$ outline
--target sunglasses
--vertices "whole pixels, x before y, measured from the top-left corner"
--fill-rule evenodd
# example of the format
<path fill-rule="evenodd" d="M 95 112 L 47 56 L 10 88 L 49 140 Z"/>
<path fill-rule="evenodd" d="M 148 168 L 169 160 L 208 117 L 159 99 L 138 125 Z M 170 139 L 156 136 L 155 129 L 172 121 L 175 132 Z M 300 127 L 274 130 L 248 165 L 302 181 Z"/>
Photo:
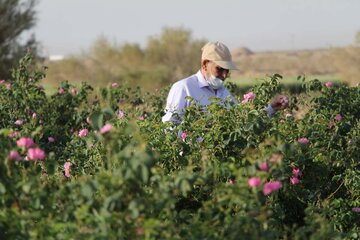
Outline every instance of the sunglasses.
<path fill-rule="evenodd" d="M 225 71 L 229 72 L 229 69 L 226 69 L 219 66 L 216 66 L 216 70 L 217 72 L 221 72 Z"/>

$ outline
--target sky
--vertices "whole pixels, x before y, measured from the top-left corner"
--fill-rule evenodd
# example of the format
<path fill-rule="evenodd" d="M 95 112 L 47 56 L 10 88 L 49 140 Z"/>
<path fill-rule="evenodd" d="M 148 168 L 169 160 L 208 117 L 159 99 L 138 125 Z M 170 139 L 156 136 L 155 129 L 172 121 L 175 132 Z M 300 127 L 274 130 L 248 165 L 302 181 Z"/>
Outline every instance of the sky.
<path fill-rule="evenodd" d="M 295 50 L 344 46 L 354 43 L 355 35 L 360 29 L 360 0 L 217 0 L 182 0 L 178 1 L 167 0 L 40 0 L 35 9 L 37 13 L 37 24 L 31 31 L 41 43 L 45 55 L 75 55 L 85 51 L 101 36 L 119 44 L 126 43 L 137 43 L 145 48 L 148 38 L 159 36 L 164 27 L 176 28 L 181 27 L 192 31 L 192 39 L 206 39 L 210 41 L 220 41 L 224 43 L 231 49 L 246 47 L 253 51 Z"/>

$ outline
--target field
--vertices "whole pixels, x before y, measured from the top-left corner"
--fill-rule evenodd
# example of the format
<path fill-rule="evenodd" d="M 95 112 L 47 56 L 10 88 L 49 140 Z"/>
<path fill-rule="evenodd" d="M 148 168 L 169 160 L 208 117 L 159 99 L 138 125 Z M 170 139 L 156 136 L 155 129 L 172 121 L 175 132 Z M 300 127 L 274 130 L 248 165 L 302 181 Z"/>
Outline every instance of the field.
<path fill-rule="evenodd" d="M 78 80 L 56 84 L 46 81 L 44 71 L 30 68 L 31 56 L 26 55 L 16 69 L 14 77 L 0 83 L 0 157 L 0 239 L 257 239 L 360 239 L 360 165 L 359 161 L 360 129 L 360 86 L 349 86 L 335 82 L 337 76 L 331 75 L 319 80 L 305 81 L 301 92 L 290 94 L 288 109 L 269 116 L 263 111 L 271 99 L 282 91 L 281 82 L 294 83 L 293 78 L 282 80 L 279 75 L 269 76 L 246 91 L 251 91 L 253 98 L 244 101 L 242 86 L 230 85 L 233 95 L 241 104 L 236 105 L 216 99 L 207 107 L 192 104 L 184 113 L 183 121 L 177 124 L 160 122 L 168 88 L 163 88 L 149 93 L 141 88 L 132 88 L 116 83 L 93 87 L 86 83 L 80 84 Z M 50 91 L 39 86 L 53 86 Z"/>

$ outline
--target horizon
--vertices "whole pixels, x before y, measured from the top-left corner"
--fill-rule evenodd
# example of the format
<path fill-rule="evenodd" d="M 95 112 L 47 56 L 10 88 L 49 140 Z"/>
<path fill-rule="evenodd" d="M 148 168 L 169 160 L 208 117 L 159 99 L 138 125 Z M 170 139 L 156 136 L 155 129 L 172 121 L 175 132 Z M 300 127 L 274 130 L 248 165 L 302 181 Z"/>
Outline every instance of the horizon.
<path fill-rule="evenodd" d="M 296 51 L 348 46 L 354 43 L 356 33 L 360 30 L 360 1 L 352 0 L 341 2 L 334 0 L 301 0 L 295 0 L 290 3 L 285 0 L 262 1 L 258 0 L 241 0 L 237 1 L 225 0 L 221 3 L 224 8 L 224 13 L 218 10 L 219 3 L 212 0 L 207 1 L 205 5 L 201 1 L 193 2 L 189 0 L 179 1 L 170 3 L 165 0 L 155 0 L 150 3 L 137 0 L 122 2 L 114 0 L 88 2 L 84 0 L 61 0 L 46 1 L 42 0 L 35 8 L 37 12 L 37 20 L 36 25 L 31 31 L 40 43 L 46 56 L 61 55 L 66 56 L 79 54 L 88 50 L 101 35 L 115 44 L 135 43 L 144 48 L 149 38 L 159 36 L 164 27 L 176 28 L 180 27 L 192 31 L 192 39 L 206 39 L 210 41 L 220 41 L 224 43 L 232 50 L 243 47 L 255 52 L 282 51 Z M 221 17 L 216 17 L 218 12 Z"/>

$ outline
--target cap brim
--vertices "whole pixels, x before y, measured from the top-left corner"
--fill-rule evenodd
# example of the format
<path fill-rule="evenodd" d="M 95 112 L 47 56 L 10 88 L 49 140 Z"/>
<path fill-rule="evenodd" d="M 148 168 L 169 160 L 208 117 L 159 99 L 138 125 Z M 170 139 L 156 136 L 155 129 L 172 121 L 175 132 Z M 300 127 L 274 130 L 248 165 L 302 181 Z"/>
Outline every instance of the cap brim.
<path fill-rule="evenodd" d="M 212 61 L 221 67 L 225 69 L 234 70 L 239 70 L 235 64 L 236 63 L 234 63 L 230 61 Z"/>

